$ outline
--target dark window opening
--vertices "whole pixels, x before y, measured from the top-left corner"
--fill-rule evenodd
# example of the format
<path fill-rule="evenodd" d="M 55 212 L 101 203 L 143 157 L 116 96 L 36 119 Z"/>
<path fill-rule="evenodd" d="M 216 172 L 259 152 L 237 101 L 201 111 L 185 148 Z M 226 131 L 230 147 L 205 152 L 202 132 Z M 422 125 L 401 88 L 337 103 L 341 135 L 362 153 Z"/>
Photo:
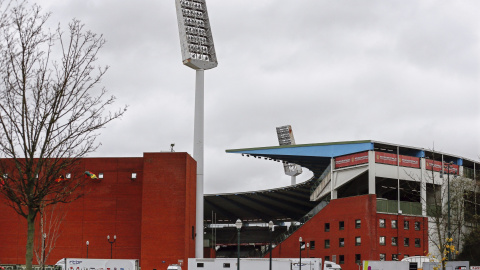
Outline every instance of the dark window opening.
<path fill-rule="evenodd" d="M 361 228 L 361 220 L 359 219 L 355 221 L 355 228 Z"/>

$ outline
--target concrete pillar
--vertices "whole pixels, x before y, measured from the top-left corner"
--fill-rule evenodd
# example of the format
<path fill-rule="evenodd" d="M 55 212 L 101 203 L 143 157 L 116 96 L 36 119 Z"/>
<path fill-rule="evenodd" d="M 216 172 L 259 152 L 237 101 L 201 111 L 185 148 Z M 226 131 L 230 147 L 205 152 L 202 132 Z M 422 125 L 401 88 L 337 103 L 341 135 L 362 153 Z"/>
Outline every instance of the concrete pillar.
<path fill-rule="evenodd" d="M 335 161 L 333 157 L 331 160 L 331 166 L 330 172 L 331 178 L 330 183 L 331 199 L 337 199 L 337 191 L 335 188 L 337 172 L 335 170 L 334 172 Z"/>
<path fill-rule="evenodd" d="M 376 190 L 375 185 L 376 184 L 375 177 L 375 151 L 369 151 L 368 154 L 368 193 L 371 194 L 376 194 Z"/>
<path fill-rule="evenodd" d="M 426 190 L 427 186 L 426 181 L 426 162 L 424 157 L 420 158 L 420 167 L 421 171 L 420 176 L 420 183 L 421 187 L 420 188 L 420 192 L 422 208 L 422 215 L 425 216 L 427 215 L 427 195 Z"/>

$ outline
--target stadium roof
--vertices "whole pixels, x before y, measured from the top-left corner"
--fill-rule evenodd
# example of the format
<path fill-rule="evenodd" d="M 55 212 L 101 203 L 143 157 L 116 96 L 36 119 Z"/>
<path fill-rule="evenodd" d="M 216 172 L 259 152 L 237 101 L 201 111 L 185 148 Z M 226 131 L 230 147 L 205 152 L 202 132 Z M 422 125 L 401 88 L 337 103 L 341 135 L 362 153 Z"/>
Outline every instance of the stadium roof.
<path fill-rule="evenodd" d="M 461 165 L 472 166 L 474 161 L 455 156 L 418 148 L 369 140 L 353 141 L 277 146 L 226 150 L 227 153 L 237 153 L 243 156 L 297 164 L 312 171 L 313 175 L 311 179 L 299 184 L 275 189 L 238 193 L 204 195 L 204 216 L 206 223 L 211 223 L 213 212 L 216 216 L 216 223 L 226 223 L 233 224 L 239 218 L 245 222 L 267 222 L 271 220 L 277 223 L 283 221 L 297 221 L 316 206 L 317 202 L 310 202 L 310 189 L 329 165 L 331 158 L 371 150 L 393 152 L 399 150 L 401 154 L 423 157 L 435 158 L 444 155 L 445 160 L 455 160 Z"/>

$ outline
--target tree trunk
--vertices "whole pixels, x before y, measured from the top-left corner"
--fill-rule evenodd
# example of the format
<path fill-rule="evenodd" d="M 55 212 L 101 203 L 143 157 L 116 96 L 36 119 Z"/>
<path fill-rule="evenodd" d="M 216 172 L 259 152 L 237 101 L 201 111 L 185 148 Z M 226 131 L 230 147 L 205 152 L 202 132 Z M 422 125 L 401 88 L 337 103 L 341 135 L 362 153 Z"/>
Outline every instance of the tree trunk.
<path fill-rule="evenodd" d="M 32 268 L 33 252 L 33 248 L 35 229 L 35 218 L 37 213 L 38 212 L 32 209 L 29 209 L 29 213 L 27 217 L 27 228 L 28 226 L 27 233 L 26 256 L 26 270 L 31 270 Z"/>

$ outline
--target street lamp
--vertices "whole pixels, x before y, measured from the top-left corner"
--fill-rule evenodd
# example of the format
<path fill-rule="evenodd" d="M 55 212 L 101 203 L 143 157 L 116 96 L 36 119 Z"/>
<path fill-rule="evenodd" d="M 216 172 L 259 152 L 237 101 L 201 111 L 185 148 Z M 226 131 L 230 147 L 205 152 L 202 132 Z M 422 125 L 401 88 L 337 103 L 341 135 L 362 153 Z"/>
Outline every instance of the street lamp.
<path fill-rule="evenodd" d="M 237 240 L 238 238 L 237 247 L 237 270 L 240 270 L 240 230 L 242 226 L 242 221 L 239 219 L 238 218 L 235 224 L 235 225 L 237 229 Z"/>
<path fill-rule="evenodd" d="M 46 247 L 45 245 L 46 237 L 47 237 L 46 233 L 43 233 L 42 237 L 43 235 L 43 260 L 42 269 L 44 270 L 45 268 L 45 251 Z"/>
<path fill-rule="evenodd" d="M 116 235 L 114 235 L 113 240 L 114 241 L 110 241 L 110 237 L 111 236 L 107 235 L 107 241 L 110 243 L 111 247 L 111 260 L 113 257 L 113 243 L 117 242 L 116 241 Z"/>
<path fill-rule="evenodd" d="M 448 237 L 450 240 L 451 236 L 451 220 L 450 222 L 451 217 L 451 213 L 450 196 L 450 167 L 453 163 L 452 161 L 448 163 L 447 172 L 447 184 L 448 202 Z M 448 252 L 448 259 L 450 262 L 451 258 L 451 252 Z"/>
<path fill-rule="evenodd" d="M 273 221 L 269 221 L 268 225 L 269 229 L 270 244 L 269 245 L 270 256 L 269 261 L 269 270 L 272 270 L 272 233 L 274 226 Z"/>
<path fill-rule="evenodd" d="M 87 249 L 86 257 L 88 258 L 88 251 L 89 245 L 89 241 L 86 241 L 86 245 Z"/>
<path fill-rule="evenodd" d="M 302 237 L 299 237 L 299 253 L 300 251 L 299 255 L 300 253 L 299 258 L 299 270 L 301 270 L 301 256 L 302 258 L 301 254 L 302 248 L 302 244 L 303 240 Z"/>

